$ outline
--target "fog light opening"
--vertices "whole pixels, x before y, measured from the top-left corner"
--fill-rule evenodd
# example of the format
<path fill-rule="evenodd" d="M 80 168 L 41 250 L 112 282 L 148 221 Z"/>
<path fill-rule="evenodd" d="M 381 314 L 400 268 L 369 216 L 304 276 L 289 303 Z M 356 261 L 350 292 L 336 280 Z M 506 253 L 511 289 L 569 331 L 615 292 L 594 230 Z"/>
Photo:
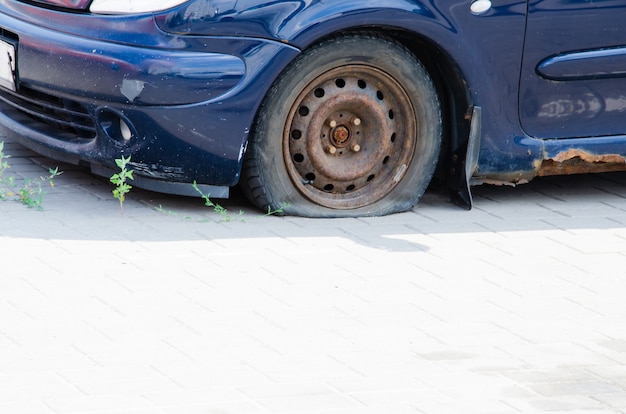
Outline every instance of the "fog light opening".
<path fill-rule="evenodd" d="M 123 144 L 128 144 L 136 135 L 135 129 L 129 120 L 121 115 L 108 109 L 100 111 L 98 118 L 99 123 L 106 136 L 113 140 Z"/>

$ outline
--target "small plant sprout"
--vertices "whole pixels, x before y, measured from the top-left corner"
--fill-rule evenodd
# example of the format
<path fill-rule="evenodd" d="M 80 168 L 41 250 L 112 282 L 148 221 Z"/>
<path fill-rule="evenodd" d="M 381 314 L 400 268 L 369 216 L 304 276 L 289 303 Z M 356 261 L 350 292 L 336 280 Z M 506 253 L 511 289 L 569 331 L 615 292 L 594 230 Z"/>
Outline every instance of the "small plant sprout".
<path fill-rule="evenodd" d="M 213 211 L 221 216 L 222 221 L 228 222 L 232 220 L 231 216 L 227 209 L 220 205 L 213 202 L 210 198 L 210 194 L 204 194 L 200 188 L 195 180 L 192 185 L 195 190 L 199 193 L 201 197 L 205 202 L 205 206 L 213 208 Z M 238 216 L 244 215 L 244 212 L 240 210 Z"/>
<path fill-rule="evenodd" d="M 133 186 L 127 183 L 127 180 L 133 180 L 133 170 L 126 167 L 131 162 L 131 155 L 126 158 L 123 156 L 119 159 L 114 160 L 121 172 L 111 175 L 110 181 L 117 187 L 111 191 L 114 197 L 119 200 L 122 216 L 124 212 L 123 204 L 125 200 L 125 196 L 129 193 Z"/>
<path fill-rule="evenodd" d="M 7 161 L 9 156 L 4 154 L 4 142 L 0 141 L 0 182 L 2 185 L 2 189 L 0 192 L 0 198 L 4 199 L 7 195 L 7 189 L 10 193 L 13 183 L 13 176 L 7 176 L 6 172 L 10 167 Z"/>
<path fill-rule="evenodd" d="M 197 192 L 204 201 L 204 205 L 212 209 L 214 213 L 218 214 L 221 218 L 220 222 L 229 222 L 233 220 L 233 217 L 227 209 L 221 205 L 211 200 L 210 195 L 203 192 L 195 180 L 192 184 L 193 189 Z M 282 203 L 279 208 L 275 209 L 268 207 L 267 211 L 261 217 L 265 216 L 278 215 L 283 213 L 285 208 L 289 206 L 289 203 Z M 160 205 L 154 209 L 159 212 L 174 216 L 178 216 L 175 212 L 166 209 L 161 205 Z M 236 217 L 241 217 L 244 213 L 241 209 L 236 215 Z M 188 220 L 192 217 L 185 216 L 182 220 Z M 204 219 L 196 221 L 203 222 L 207 222 L 210 220 Z M 240 221 L 244 222 L 247 220 L 239 219 Z"/>
<path fill-rule="evenodd" d="M 227 222 L 233 220 L 227 209 L 220 205 L 212 201 L 209 194 L 204 194 L 198 186 L 195 180 L 192 185 L 195 190 L 199 193 L 201 197 L 205 202 L 205 206 L 213 208 L 214 212 L 220 215 L 223 221 Z M 280 207 L 274 210 L 272 210 L 269 206 L 264 216 L 278 215 L 283 213 L 285 208 L 290 205 L 287 203 L 282 203 Z M 241 209 L 237 215 L 240 218 L 244 213 Z"/>
<path fill-rule="evenodd" d="M 57 167 L 54 169 L 49 169 L 47 178 L 42 176 L 37 179 L 26 179 L 21 186 L 18 185 L 15 177 L 7 174 L 7 171 L 10 167 L 7 159 L 11 157 L 4 153 L 4 142 L 0 141 L 0 200 L 12 199 L 20 202 L 24 205 L 30 208 L 36 208 L 42 211 L 43 198 L 46 193 L 42 186 L 45 181 L 53 188 L 55 184 L 53 179 L 61 174 Z"/>
<path fill-rule="evenodd" d="M 272 210 L 271 206 L 267 206 L 267 211 L 265 214 L 265 216 L 279 215 L 284 213 L 285 208 L 289 207 L 290 203 L 283 202 L 277 209 L 273 210 Z"/>
<path fill-rule="evenodd" d="M 23 204 L 30 208 L 36 208 L 42 211 L 43 198 L 46 193 L 43 189 L 42 184 L 47 181 L 51 188 L 54 188 L 55 184 L 53 179 L 63 173 L 58 171 L 58 166 L 54 169 L 48 169 L 48 177 L 40 176 L 39 179 L 27 179 L 24 184 L 19 190 L 19 198 L 22 203 Z"/>

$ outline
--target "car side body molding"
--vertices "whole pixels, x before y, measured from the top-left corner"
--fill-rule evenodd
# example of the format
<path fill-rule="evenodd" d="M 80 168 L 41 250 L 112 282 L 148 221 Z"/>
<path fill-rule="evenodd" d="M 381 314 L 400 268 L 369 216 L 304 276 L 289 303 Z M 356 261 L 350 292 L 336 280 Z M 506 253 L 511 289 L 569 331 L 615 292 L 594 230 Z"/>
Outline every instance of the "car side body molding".
<path fill-rule="evenodd" d="M 541 62 L 537 68 L 538 73 L 543 77 L 550 80 L 565 81 L 599 79 L 626 77 L 626 47 L 618 47 L 616 48 L 579 51 L 562 54 L 548 58 Z"/>

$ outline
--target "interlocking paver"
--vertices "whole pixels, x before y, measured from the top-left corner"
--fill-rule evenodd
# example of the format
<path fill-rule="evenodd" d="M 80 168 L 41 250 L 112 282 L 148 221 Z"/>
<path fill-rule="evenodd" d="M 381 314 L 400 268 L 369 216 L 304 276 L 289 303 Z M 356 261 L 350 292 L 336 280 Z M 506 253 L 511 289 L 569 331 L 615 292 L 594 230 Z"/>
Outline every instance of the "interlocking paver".
<path fill-rule="evenodd" d="M 134 189 L 127 198 L 123 215 L 106 179 L 96 178 L 80 167 L 57 163 L 8 141 L 5 147 L 16 179 L 35 178 L 57 164 L 64 172 L 45 196 L 42 212 L 12 201 L 0 202 L 0 413 L 261 414 L 480 413 L 626 413 L 626 266 L 626 174 L 545 178 L 517 188 L 483 186 L 474 188 L 476 206 L 471 212 L 454 207 L 438 191 L 430 191 L 413 211 L 387 217 L 317 220 L 294 217 L 264 217 L 239 198 L 222 202 L 232 213 L 225 218 L 204 207 L 201 199 L 175 197 Z"/>

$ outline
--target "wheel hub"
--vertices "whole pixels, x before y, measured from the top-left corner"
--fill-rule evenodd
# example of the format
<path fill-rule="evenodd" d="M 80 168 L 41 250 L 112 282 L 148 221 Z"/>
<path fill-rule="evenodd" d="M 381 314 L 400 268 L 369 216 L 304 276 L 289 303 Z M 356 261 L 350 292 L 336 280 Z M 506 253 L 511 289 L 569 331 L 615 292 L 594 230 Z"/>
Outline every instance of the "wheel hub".
<path fill-rule="evenodd" d="M 352 208 L 374 203 L 392 190 L 402 177 L 414 153 L 416 142 L 416 127 L 414 110 L 402 87 L 385 73 L 371 67 L 354 65 L 333 70 L 322 75 L 309 84 L 296 101 L 286 122 L 284 145 L 285 160 L 291 179 L 301 193 L 316 203 L 333 208 Z"/>
<path fill-rule="evenodd" d="M 344 147 L 348 145 L 351 137 L 351 132 L 349 128 L 343 125 L 341 125 L 336 127 L 332 130 L 331 135 L 332 143 L 337 147 Z"/>

